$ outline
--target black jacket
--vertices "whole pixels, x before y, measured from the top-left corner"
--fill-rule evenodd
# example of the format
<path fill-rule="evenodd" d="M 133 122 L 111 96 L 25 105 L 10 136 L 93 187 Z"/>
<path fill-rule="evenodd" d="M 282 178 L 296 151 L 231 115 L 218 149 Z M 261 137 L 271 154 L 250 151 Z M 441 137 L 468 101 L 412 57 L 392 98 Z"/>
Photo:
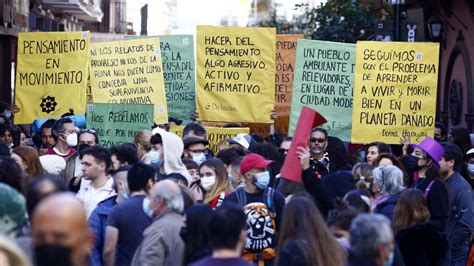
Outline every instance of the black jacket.
<path fill-rule="evenodd" d="M 339 170 L 352 170 L 353 162 L 351 157 L 343 142 L 339 138 L 330 136 L 328 138 L 328 143 L 325 152 L 327 152 L 329 160 L 329 170 L 326 169 L 322 164 L 315 160 L 311 160 L 311 165 L 314 171 L 319 173 L 322 177 L 327 174 L 333 173 Z"/>
<path fill-rule="evenodd" d="M 304 266 L 308 265 L 308 264 L 304 255 L 300 248 L 298 247 L 297 240 L 292 240 L 287 243 L 282 249 L 279 253 L 278 256 L 276 266 Z"/>
<path fill-rule="evenodd" d="M 307 191 L 314 199 L 319 210 L 323 215 L 326 218 L 330 210 L 334 208 L 334 204 L 329 195 L 325 187 L 319 178 L 316 177 L 310 166 L 307 170 L 303 170 L 302 177 L 304 186 Z"/>
<path fill-rule="evenodd" d="M 433 266 L 450 265 L 450 253 L 449 246 L 446 234 L 442 233 L 431 223 L 415 225 L 401 230 L 396 234 L 395 238 L 402 254 L 406 266 L 418 266 L 431 265 Z"/>

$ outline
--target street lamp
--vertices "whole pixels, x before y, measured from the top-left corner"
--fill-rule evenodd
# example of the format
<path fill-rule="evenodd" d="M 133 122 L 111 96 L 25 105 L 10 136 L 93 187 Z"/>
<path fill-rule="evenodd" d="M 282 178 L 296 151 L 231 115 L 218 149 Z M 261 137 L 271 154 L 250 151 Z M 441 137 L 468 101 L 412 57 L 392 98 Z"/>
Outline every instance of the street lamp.
<path fill-rule="evenodd" d="M 443 28 L 444 24 L 442 20 L 438 17 L 434 15 L 428 20 L 429 31 L 431 40 L 436 41 L 441 41 L 442 37 Z"/>
<path fill-rule="evenodd" d="M 394 33 L 393 40 L 396 41 L 401 41 L 401 33 L 402 7 L 405 3 L 405 0 L 390 0 L 390 4 L 393 6 L 394 12 Z"/>

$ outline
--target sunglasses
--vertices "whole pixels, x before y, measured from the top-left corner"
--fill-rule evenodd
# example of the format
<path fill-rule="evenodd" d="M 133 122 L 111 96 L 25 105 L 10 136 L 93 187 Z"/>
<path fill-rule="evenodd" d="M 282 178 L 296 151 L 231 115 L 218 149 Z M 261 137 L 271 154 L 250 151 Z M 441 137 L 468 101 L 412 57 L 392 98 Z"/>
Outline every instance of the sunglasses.
<path fill-rule="evenodd" d="M 96 131 L 92 129 L 88 129 L 86 128 L 84 129 L 83 129 L 79 132 L 82 133 L 89 133 L 96 134 Z"/>
<path fill-rule="evenodd" d="M 315 142 L 322 143 L 326 141 L 326 139 L 324 138 L 319 138 L 311 137 L 310 140 L 310 142 L 315 143 Z"/>

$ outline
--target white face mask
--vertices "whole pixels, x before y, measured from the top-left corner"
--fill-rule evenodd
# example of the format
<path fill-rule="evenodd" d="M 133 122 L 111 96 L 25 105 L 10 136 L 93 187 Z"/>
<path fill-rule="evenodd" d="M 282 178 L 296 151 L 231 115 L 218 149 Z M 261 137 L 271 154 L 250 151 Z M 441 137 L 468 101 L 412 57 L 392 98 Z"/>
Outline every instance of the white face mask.
<path fill-rule="evenodd" d="M 69 147 L 72 147 L 77 146 L 78 140 L 77 133 L 72 133 L 74 134 L 69 134 L 66 138 L 66 142 Z"/>
<path fill-rule="evenodd" d="M 200 165 L 201 164 L 206 160 L 206 157 L 204 153 L 199 153 L 195 154 L 192 154 L 192 157 L 193 161 L 194 161 Z"/>
<path fill-rule="evenodd" d="M 201 185 L 206 191 L 214 184 L 216 180 L 216 176 L 212 175 L 214 176 L 205 176 L 201 178 Z"/>

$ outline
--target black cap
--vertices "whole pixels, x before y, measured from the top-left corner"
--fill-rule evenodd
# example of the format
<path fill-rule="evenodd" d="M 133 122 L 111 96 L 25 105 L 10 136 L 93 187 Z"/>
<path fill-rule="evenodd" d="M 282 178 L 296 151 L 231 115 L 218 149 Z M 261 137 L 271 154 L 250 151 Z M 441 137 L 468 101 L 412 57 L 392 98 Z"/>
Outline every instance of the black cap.
<path fill-rule="evenodd" d="M 184 140 L 183 141 L 185 150 L 186 149 L 190 146 L 194 144 L 200 143 L 204 145 L 208 145 L 210 143 L 205 139 L 194 137 L 189 137 Z"/>

